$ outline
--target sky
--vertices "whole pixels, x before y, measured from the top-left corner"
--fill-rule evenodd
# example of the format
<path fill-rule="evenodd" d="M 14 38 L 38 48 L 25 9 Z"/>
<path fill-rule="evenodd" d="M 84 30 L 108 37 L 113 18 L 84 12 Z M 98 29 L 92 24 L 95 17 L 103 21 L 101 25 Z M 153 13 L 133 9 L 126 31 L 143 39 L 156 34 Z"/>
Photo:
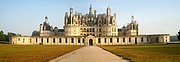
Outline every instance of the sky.
<path fill-rule="evenodd" d="M 10 32 L 12 32 L 30 36 L 34 30 L 39 30 L 39 25 L 45 21 L 44 17 L 48 15 L 49 23 L 54 27 L 63 28 L 64 24 L 64 16 L 65 12 L 69 12 L 70 7 L 73 7 L 74 11 L 77 11 L 82 13 L 83 14 L 89 13 L 89 8 L 90 4 L 92 4 L 93 10 L 97 10 L 97 14 L 106 13 L 106 8 L 109 7 L 111 8 L 112 14 L 114 13 L 118 14 L 116 16 L 117 20 L 118 28 L 122 28 L 122 26 L 126 26 L 127 24 L 131 22 L 131 16 L 134 15 L 135 19 L 139 24 L 140 32 L 140 34 L 165 34 L 176 35 L 177 33 L 180 29 L 180 0 L 0 0 L 0 30 L 4 31 L 5 33 Z"/>

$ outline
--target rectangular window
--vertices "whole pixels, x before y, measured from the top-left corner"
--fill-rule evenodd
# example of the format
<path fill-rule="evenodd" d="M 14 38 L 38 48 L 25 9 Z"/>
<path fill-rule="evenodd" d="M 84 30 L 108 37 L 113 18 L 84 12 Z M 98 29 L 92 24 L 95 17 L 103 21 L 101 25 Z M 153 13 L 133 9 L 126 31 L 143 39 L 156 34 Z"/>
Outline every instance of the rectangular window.
<path fill-rule="evenodd" d="M 112 38 L 110 38 L 110 43 L 112 43 Z"/>
<path fill-rule="evenodd" d="M 41 38 L 41 43 L 43 43 L 43 38 Z"/>
<path fill-rule="evenodd" d="M 131 42 L 131 38 L 129 38 L 129 42 Z"/>
<path fill-rule="evenodd" d="M 141 39 L 141 42 L 143 42 L 143 36 Z"/>
<path fill-rule="evenodd" d="M 47 38 L 47 43 L 49 43 L 49 38 Z"/>
<path fill-rule="evenodd" d="M 71 38 L 71 43 L 74 43 L 74 38 Z"/>
<path fill-rule="evenodd" d="M 53 43 L 55 43 L 55 38 L 53 38 Z"/>
<path fill-rule="evenodd" d="M 101 39 L 99 37 L 98 39 L 98 43 L 101 43 Z"/>
<path fill-rule="evenodd" d="M 137 42 L 137 38 L 135 38 L 135 42 Z"/>
<path fill-rule="evenodd" d="M 147 38 L 147 42 L 149 42 L 148 36 Z"/>
<path fill-rule="evenodd" d="M 85 43 L 85 39 L 83 37 L 83 43 Z"/>
<path fill-rule="evenodd" d="M 159 38 L 157 36 L 156 38 L 156 42 L 159 42 Z"/>
<path fill-rule="evenodd" d="M 125 38 L 123 38 L 123 42 L 125 42 Z"/>
<path fill-rule="evenodd" d="M 18 38 L 18 41 L 20 41 L 20 38 Z"/>
<path fill-rule="evenodd" d="M 116 32 L 116 28 L 114 28 L 114 32 Z"/>
<path fill-rule="evenodd" d="M 117 38 L 117 43 L 119 43 L 119 38 Z"/>
<path fill-rule="evenodd" d="M 106 42 L 106 37 L 105 39 L 105 44 Z"/>
<path fill-rule="evenodd" d="M 36 44 L 37 42 L 37 37 L 36 39 Z"/>
<path fill-rule="evenodd" d="M 65 43 L 67 43 L 67 37 L 65 40 Z"/>
<path fill-rule="evenodd" d="M 95 32 L 95 29 L 93 27 L 93 32 Z"/>
<path fill-rule="evenodd" d="M 80 43 L 80 38 L 78 38 L 78 43 Z"/>
<path fill-rule="evenodd" d="M 59 43 L 61 43 L 61 38 L 59 38 Z"/>
<path fill-rule="evenodd" d="M 23 42 L 24 44 L 25 40 L 23 37 Z"/>
<path fill-rule="evenodd" d="M 30 42 L 31 44 L 31 40 L 30 38 Z"/>

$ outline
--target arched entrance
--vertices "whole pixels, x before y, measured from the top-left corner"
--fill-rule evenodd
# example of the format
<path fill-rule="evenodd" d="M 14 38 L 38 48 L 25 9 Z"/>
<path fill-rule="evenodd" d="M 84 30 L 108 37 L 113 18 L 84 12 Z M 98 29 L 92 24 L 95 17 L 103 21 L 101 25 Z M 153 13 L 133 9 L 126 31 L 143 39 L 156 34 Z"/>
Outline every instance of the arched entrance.
<path fill-rule="evenodd" d="M 93 45 L 93 40 L 91 39 L 89 39 L 89 44 L 90 46 Z"/>

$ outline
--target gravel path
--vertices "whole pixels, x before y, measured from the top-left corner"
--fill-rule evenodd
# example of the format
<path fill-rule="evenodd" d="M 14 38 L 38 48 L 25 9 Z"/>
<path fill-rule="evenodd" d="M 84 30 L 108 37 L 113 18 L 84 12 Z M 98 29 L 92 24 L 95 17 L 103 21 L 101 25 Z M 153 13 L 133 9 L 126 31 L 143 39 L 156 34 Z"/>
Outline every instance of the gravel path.
<path fill-rule="evenodd" d="M 106 51 L 99 47 L 95 46 L 87 46 L 83 47 L 79 49 L 64 55 L 57 58 L 49 61 L 50 62 L 129 62 L 129 61 L 124 59 L 121 57 L 119 57 L 107 51 Z"/>

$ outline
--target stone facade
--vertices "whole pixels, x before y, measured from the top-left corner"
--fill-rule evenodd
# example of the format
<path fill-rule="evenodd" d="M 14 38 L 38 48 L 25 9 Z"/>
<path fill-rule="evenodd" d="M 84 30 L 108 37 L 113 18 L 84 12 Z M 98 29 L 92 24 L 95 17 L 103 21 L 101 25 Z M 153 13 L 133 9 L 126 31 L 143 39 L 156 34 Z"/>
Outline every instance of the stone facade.
<path fill-rule="evenodd" d="M 59 29 L 56 27 L 53 28 L 49 23 L 48 21 L 48 17 L 46 15 L 45 19 L 45 23 L 44 21 L 41 25 L 40 23 L 40 36 L 16 36 L 11 38 L 10 41 L 12 44 L 27 45 L 50 45 L 114 45 L 133 44 L 154 43 L 166 43 L 170 42 L 169 35 L 170 34 L 164 34 L 146 35 L 140 35 L 139 32 L 139 25 L 134 18 L 132 15 L 131 22 L 126 25 L 128 26 L 124 26 L 120 29 L 118 29 L 118 26 L 116 20 L 116 13 L 113 14 L 115 15 L 111 15 L 111 9 L 109 6 L 106 10 L 106 13 L 101 14 L 97 14 L 95 9 L 93 12 L 92 7 L 92 5 L 90 5 L 89 12 L 88 14 L 82 15 L 82 13 L 78 13 L 76 10 L 74 15 L 73 7 L 70 7 L 70 12 L 68 13 L 67 11 L 65 14 L 64 20 L 64 24 L 63 28 L 65 29 Z"/>
<path fill-rule="evenodd" d="M 140 44 L 157 43 L 168 43 L 170 42 L 170 38 L 168 34 L 162 34 L 160 35 L 147 35 L 131 36 L 108 36 L 102 37 L 104 36 L 99 37 L 99 36 L 97 37 L 89 35 L 90 36 L 18 36 L 12 37 L 10 41 L 11 41 L 12 44 L 21 45 L 119 45 L 136 44 Z"/>

